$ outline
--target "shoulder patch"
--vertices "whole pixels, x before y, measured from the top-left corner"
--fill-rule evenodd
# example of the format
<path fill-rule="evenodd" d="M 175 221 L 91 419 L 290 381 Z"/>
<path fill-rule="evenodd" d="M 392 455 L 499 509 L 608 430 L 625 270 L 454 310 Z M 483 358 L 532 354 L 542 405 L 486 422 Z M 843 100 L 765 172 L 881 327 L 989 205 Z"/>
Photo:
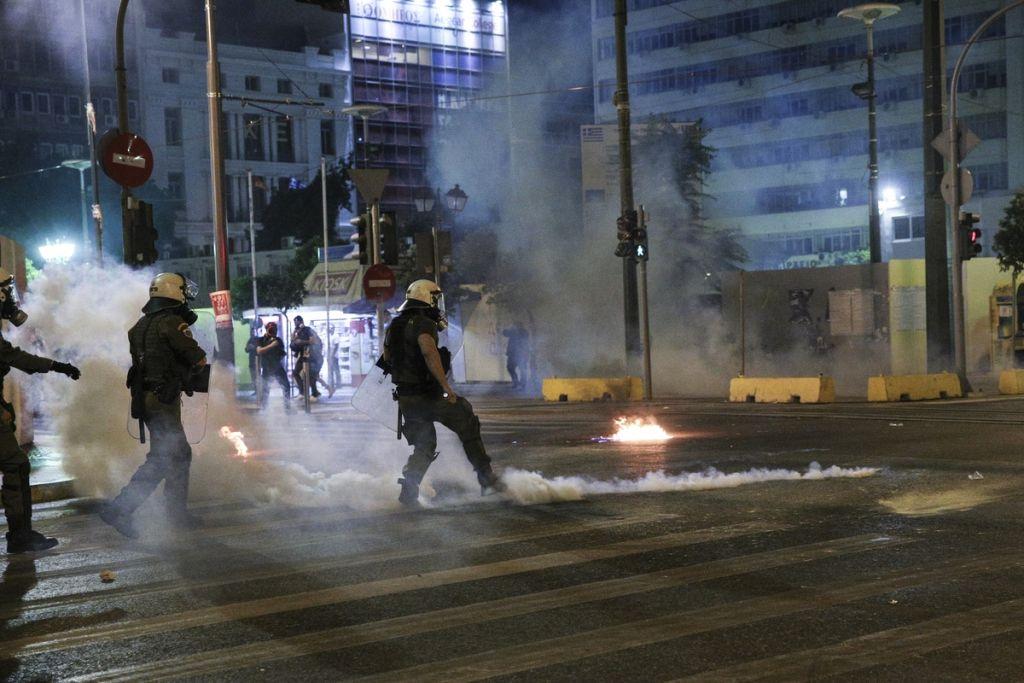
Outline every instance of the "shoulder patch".
<path fill-rule="evenodd" d="M 190 338 L 194 338 L 188 324 L 183 322 L 178 325 L 178 331 Z"/>

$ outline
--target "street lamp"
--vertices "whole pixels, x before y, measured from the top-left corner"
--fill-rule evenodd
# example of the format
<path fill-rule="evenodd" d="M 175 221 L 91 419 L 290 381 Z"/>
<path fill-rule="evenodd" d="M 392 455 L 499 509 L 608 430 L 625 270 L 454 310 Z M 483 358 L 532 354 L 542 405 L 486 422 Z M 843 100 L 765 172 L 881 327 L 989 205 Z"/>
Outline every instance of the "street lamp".
<path fill-rule="evenodd" d="M 39 252 L 45 263 L 50 264 L 65 264 L 69 262 L 74 255 L 76 248 L 75 243 L 61 239 L 52 243 L 48 238 L 45 244 L 39 247 Z"/>
<path fill-rule="evenodd" d="M 81 209 L 82 235 L 83 245 L 88 244 L 89 235 L 88 214 L 88 203 L 86 191 L 85 174 L 86 170 L 90 170 L 92 166 L 91 160 L 66 160 L 61 162 L 61 166 L 79 171 L 80 179 Z"/>
<path fill-rule="evenodd" d="M 875 21 L 895 15 L 900 11 L 900 6 L 888 3 L 868 3 L 841 10 L 838 14 L 839 17 L 861 21 L 865 25 L 867 33 L 867 82 L 855 84 L 851 89 L 854 94 L 868 102 L 869 151 L 869 186 L 868 190 L 870 261 L 874 263 L 881 262 L 881 245 L 880 214 L 878 204 L 878 178 L 879 174 L 877 148 L 876 105 L 873 33 Z"/>
<path fill-rule="evenodd" d="M 363 145 L 364 149 L 363 160 L 363 168 L 369 168 L 369 132 L 368 121 L 372 117 L 388 111 L 387 107 L 381 105 L 369 104 L 361 104 L 348 107 L 342 109 L 342 113 L 356 117 L 361 118 L 363 125 Z"/>
<path fill-rule="evenodd" d="M 462 190 L 458 184 L 454 184 L 456 185 L 445 194 L 448 209 L 456 213 L 460 213 L 463 210 L 468 199 L 468 195 Z"/>

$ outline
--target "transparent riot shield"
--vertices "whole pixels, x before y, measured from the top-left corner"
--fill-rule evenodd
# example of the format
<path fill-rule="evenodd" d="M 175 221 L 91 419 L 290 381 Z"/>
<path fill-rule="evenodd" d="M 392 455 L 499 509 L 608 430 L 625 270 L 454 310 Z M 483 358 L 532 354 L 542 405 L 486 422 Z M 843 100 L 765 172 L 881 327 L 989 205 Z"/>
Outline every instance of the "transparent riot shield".
<path fill-rule="evenodd" d="M 397 433 L 398 407 L 393 397 L 393 386 L 390 376 L 386 376 L 381 368 L 375 365 L 370 373 L 365 377 L 352 398 L 352 405 L 356 410 Z M 457 325 L 449 324 L 448 328 L 439 334 L 440 346 L 446 346 L 451 352 L 453 359 L 461 353 L 462 339 L 462 330 Z"/>
<path fill-rule="evenodd" d="M 187 438 L 190 444 L 197 445 L 204 439 L 207 431 L 209 394 L 204 392 L 196 392 L 191 396 L 181 394 L 181 420 Z M 139 427 L 139 420 L 131 417 L 129 396 L 127 416 L 127 431 L 134 440 L 140 440 Z M 216 366 L 211 369 L 211 373 L 216 372 Z M 147 429 L 147 442 L 149 441 L 150 435 Z M 215 384 L 212 376 L 209 384 Z"/>

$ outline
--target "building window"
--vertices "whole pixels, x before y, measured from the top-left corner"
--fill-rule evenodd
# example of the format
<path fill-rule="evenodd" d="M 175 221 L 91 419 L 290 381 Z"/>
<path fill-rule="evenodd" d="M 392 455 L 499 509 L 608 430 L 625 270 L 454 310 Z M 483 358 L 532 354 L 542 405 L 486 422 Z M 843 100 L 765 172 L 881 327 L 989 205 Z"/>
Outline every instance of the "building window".
<path fill-rule="evenodd" d="M 129 119 L 134 121 L 138 119 L 138 107 L 137 102 L 133 100 L 128 100 L 128 113 Z"/>
<path fill-rule="evenodd" d="M 244 158 L 248 160 L 264 160 L 264 154 L 262 117 L 255 114 L 243 114 L 243 122 Z"/>
<path fill-rule="evenodd" d="M 277 161 L 288 162 L 294 162 L 293 138 L 292 123 L 290 117 L 282 115 L 276 117 L 276 151 Z"/>
<path fill-rule="evenodd" d="M 903 216 L 892 218 L 893 241 L 905 241 L 915 239 L 924 239 L 925 225 L 923 216 Z"/>
<path fill-rule="evenodd" d="M 245 89 L 249 91 L 257 91 L 257 92 L 261 90 L 260 83 L 260 77 L 256 76 L 245 76 Z"/>
<path fill-rule="evenodd" d="M 321 153 L 327 155 L 332 155 L 336 154 L 335 135 L 335 127 L 333 119 L 321 120 Z"/>
<path fill-rule="evenodd" d="M 277 79 L 277 90 L 278 94 L 292 94 L 292 81 L 285 79 Z"/>
<path fill-rule="evenodd" d="M 165 144 L 169 146 L 182 146 L 182 128 L 181 109 L 176 107 L 171 108 L 165 108 L 164 116 L 165 118 Z"/>
<path fill-rule="evenodd" d="M 50 98 L 49 94 L 43 93 L 37 93 L 36 98 L 36 106 L 38 114 L 50 114 Z"/>
<path fill-rule="evenodd" d="M 180 74 L 178 69 L 170 68 L 164 68 L 162 71 L 162 82 L 172 84 L 178 84 L 180 80 Z"/>
<path fill-rule="evenodd" d="M 62 95 L 54 95 L 52 98 L 52 106 L 54 115 L 60 117 L 67 117 L 67 98 Z"/>
<path fill-rule="evenodd" d="M 82 106 L 80 97 L 76 96 L 68 96 L 68 110 L 71 117 L 78 118 L 82 115 Z"/>
<path fill-rule="evenodd" d="M 26 92 L 20 92 L 18 99 L 18 109 L 20 113 L 32 113 L 34 110 L 34 97 L 32 93 Z"/>
<path fill-rule="evenodd" d="M 184 177 L 183 173 L 175 172 L 170 172 L 167 176 L 167 192 L 170 197 L 175 200 L 184 200 Z"/>
<path fill-rule="evenodd" d="M 334 94 L 334 90 L 332 84 L 326 83 L 319 83 L 319 96 L 325 98 L 333 98 Z"/>

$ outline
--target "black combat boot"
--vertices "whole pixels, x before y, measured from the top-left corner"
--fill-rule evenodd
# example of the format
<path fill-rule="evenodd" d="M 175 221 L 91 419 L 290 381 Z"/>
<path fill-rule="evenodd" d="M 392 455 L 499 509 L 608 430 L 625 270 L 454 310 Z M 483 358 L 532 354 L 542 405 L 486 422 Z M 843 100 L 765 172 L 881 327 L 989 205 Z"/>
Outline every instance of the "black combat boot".
<path fill-rule="evenodd" d="M 49 538 L 38 532 L 31 530 L 20 530 L 16 532 L 9 532 L 6 534 L 7 546 L 7 553 L 14 554 L 26 552 L 37 552 L 51 549 L 59 544 L 58 540 L 54 538 Z"/>
<path fill-rule="evenodd" d="M 503 492 L 507 490 L 507 486 L 490 468 L 476 472 L 478 480 L 481 487 L 481 496 L 491 495 Z"/>
<path fill-rule="evenodd" d="M 101 520 L 112 527 L 124 536 L 130 539 L 138 539 L 138 532 L 135 528 L 130 514 L 126 514 L 121 511 L 114 505 L 110 503 L 106 503 L 100 508 L 99 515 Z"/>
<path fill-rule="evenodd" d="M 396 480 L 402 487 L 399 497 L 399 501 L 403 506 L 411 508 L 419 508 L 421 506 L 418 500 L 419 490 L 419 484 L 411 478 L 407 476 Z"/>

